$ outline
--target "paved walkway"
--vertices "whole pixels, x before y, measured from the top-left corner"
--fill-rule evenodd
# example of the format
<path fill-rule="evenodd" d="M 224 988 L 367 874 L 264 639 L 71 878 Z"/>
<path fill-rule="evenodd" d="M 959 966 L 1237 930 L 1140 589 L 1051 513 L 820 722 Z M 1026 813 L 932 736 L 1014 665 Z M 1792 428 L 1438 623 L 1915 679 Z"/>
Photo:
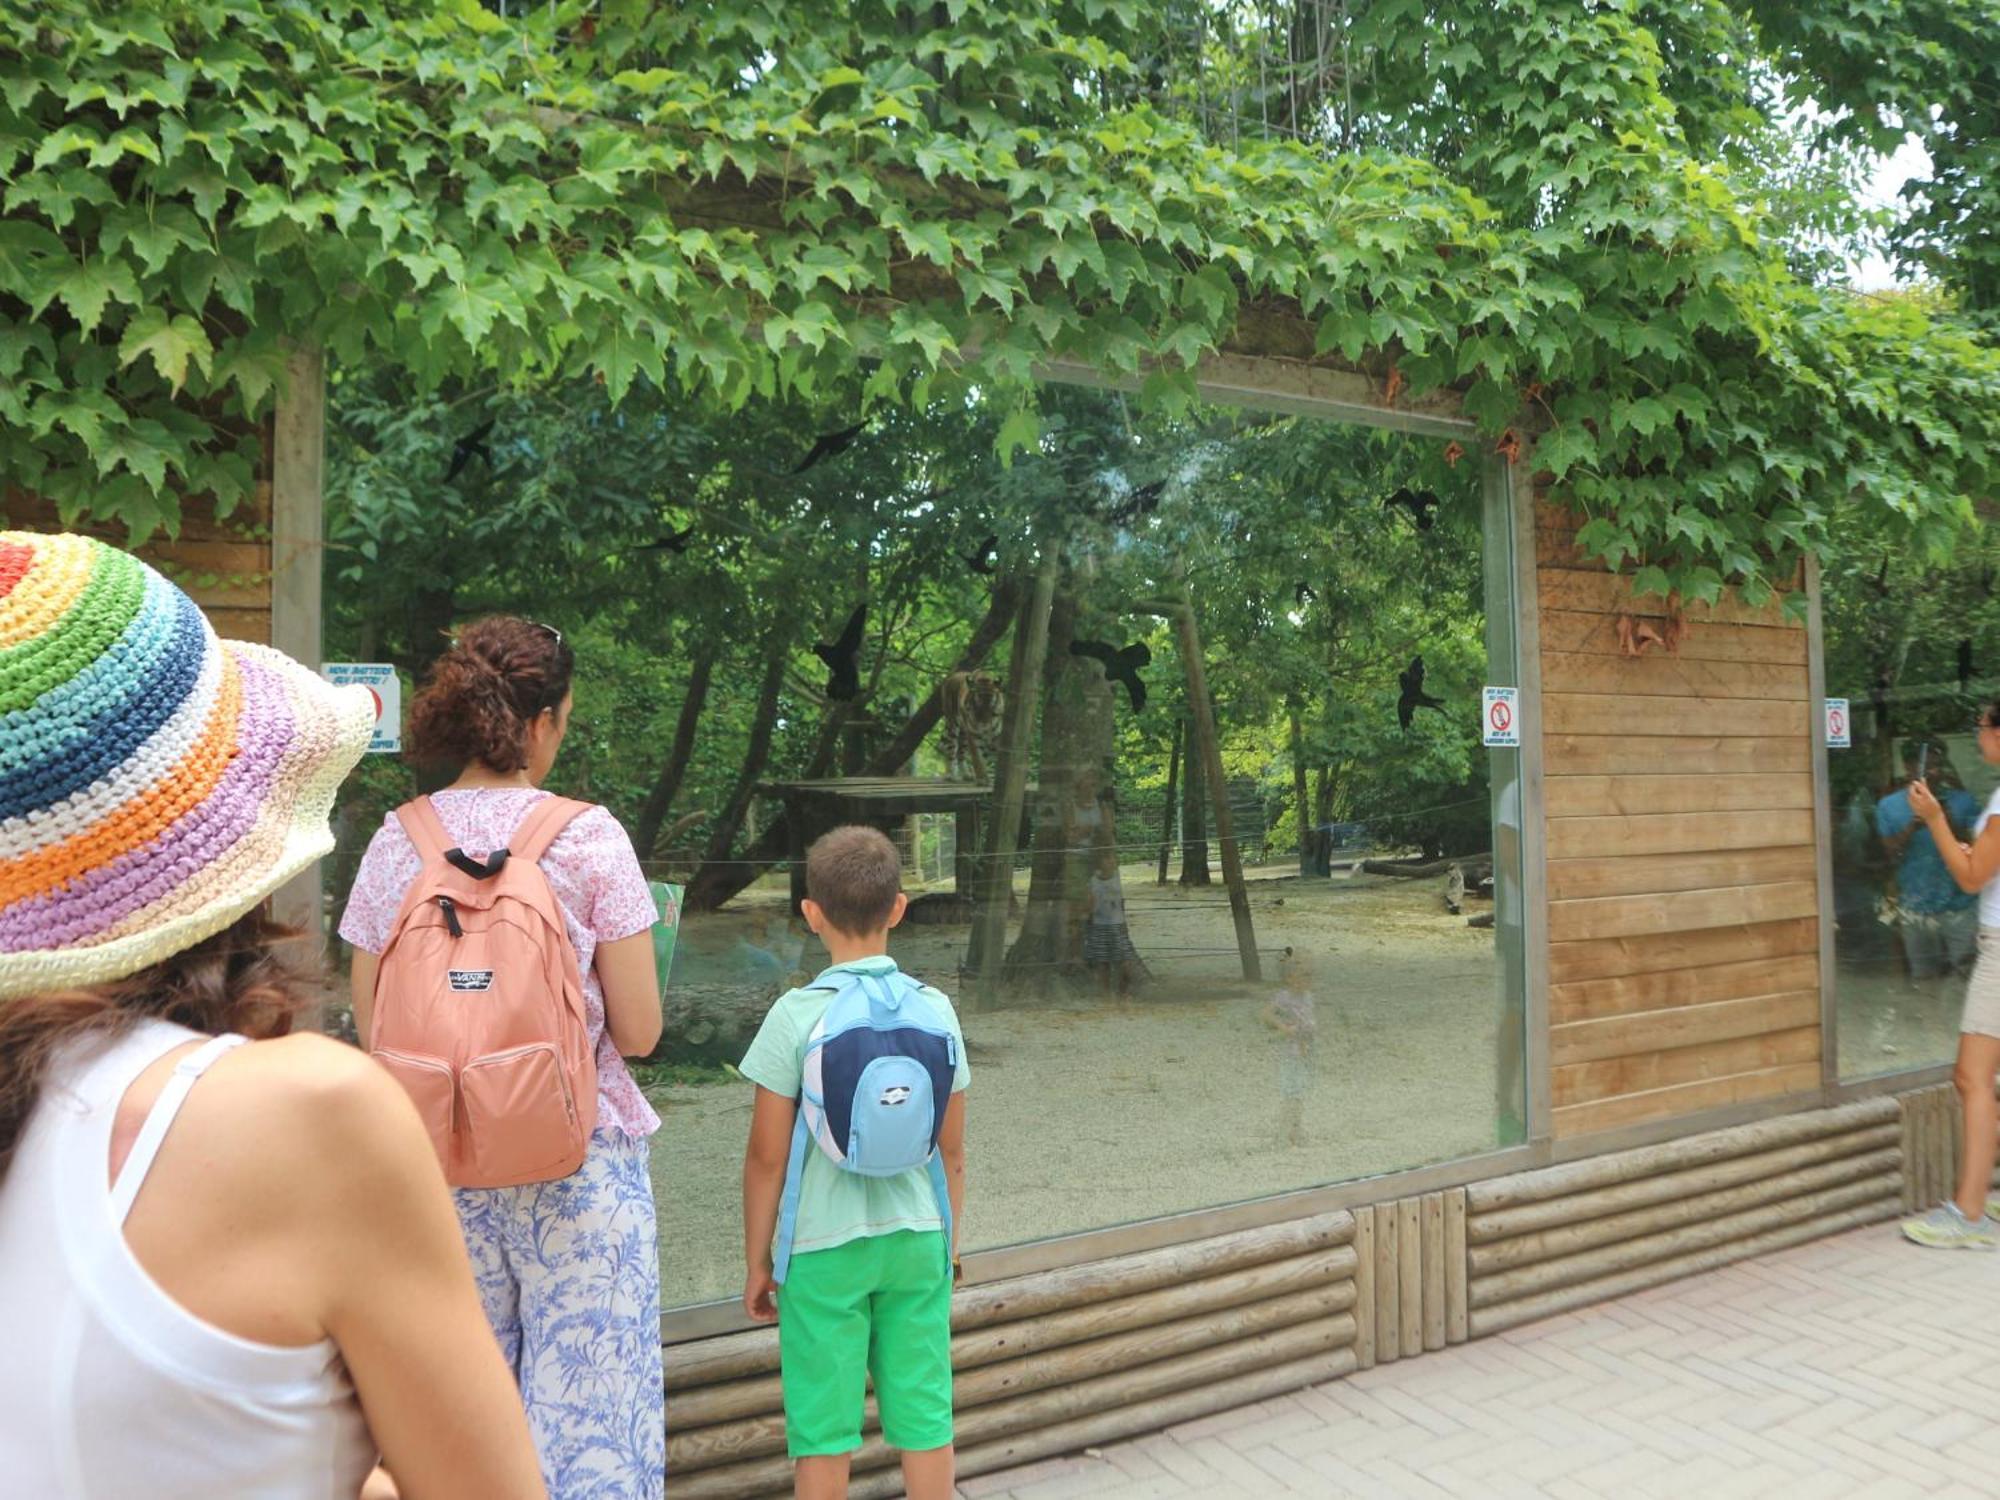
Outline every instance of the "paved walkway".
<path fill-rule="evenodd" d="M 1150 1496 L 1258 1500 L 1280 1497 L 1553 1497 L 1558 1500 L 1640 1497 L 2000 1496 L 2000 1254 L 1920 1252 L 1885 1226 L 1861 1230 L 1242 1409 L 1098 1451 L 962 1481 L 966 1500 L 1135 1500 Z"/>

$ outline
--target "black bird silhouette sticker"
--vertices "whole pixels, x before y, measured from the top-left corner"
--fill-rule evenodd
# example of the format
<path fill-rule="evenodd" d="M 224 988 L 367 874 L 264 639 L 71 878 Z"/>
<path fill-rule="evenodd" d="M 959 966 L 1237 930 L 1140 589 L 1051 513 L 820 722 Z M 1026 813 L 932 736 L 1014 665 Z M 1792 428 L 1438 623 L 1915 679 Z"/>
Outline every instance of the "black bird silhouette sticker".
<path fill-rule="evenodd" d="M 1956 662 L 1957 677 L 1961 694 L 1967 690 L 1974 671 L 1972 644 L 1969 639 L 1962 639 L 1957 643 Z"/>
<path fill-rule="evenodd" d="M 1166 483 L 1165 479 L 1132 489 L 1127 499 L 1111 510 L 1108 514 L 1110 521 L 1119 524 L 1127 524 L 1141 516 L 1157 511 Z"/>
<path fill-rule="evenodd" d="M 860 423 L 851 427 L 817 437 L 812 447 L 792 471 L 795 476 L 813 467 L 823 459 L 835 456 L 846 450 L 865 429 L 866 423 Z"/>
<path fill-rule="evenodd" d="M 1408 511 L 1417 529 L 1421 531 L 1429 531 L 1435 525 L 1433 512 L 1440 503 L 1439 498 L 1429 490 L 1417 491 L 1404 487 L 1397 490 L 1383 501 L 1383 509 L 1403 508 Z"/>
<path fill-rule="evenodd" d="M 1152 660 L 1149 648 L 1142 642 L 1136 642 L 1119 649 L 1103 642 L 1078 640 L 1072 641 L 1069 649 L 1072 655 L 1094 659 L 1102 665 L 1106 680 L 1125 684 L 1134 713 L 1143 711 L 1148 693 L 1139 673 Z"/>
<path fill-rule="evenodd" d="M 1400 726 L 1406 732 L 1411 726 L 1415 710 L 1425 706 L 1443 714 L 1446 705 L 1423 692 L 1426 670 L 1422 656 L 1417 654 L 1399 675 L 1401 691 L 1397 706 Z"/>
<path fill-rule="evenodd" d="M 455 443 L 444 479 L 447 484 L 457 478 L 475 456 L 483 460 L 490 470 L 493 464 L 492 455 L 486 441 L 496 425 L 496 419 L 490 419 Z"/>
<path fill-rule="evenodd" d="M 696 527 L 691 524 L 681 531 L 663 536 L 653 541 L 641 545 L 637 550 L 642 551 L 667 551 L 677 554 L 684 554 L 695 533 Z"/>
<path fill-rule="evenodd" d="M 1878 733 L 1886 736 L 1892 732 L 1892 719 L 1889 693 L 1892 683 L 1888 671 L 1880 671 L 1869 689 L 1869 699 L 1877 717 Z"/>
<path fill-rule="evenodd" d="M 815 643 L 812 650 L 827 668 L 829 674 L 825 695 L 831 700 L 850 701 L 859 696 L 860 684 L 857 661 L 865 621 L 866 601 L 856 606 L 835 644 Z"/>
<path fill-rule="evenodd" d="M 1885 555 L 1876 575 L 1872 581 L 1874 589 L 1878 596 L 1886 597 L 1889 591 L 1887 578 L 1889 567 L 1889 558 Z"/>
<path fill-rule="evenodd" d="M 962 559 L 971 571 L 983 575 L 993 575 L 998 540 L 997 535 L 990 535 L 979 543 L 971 553 L 961 555 Z"/>

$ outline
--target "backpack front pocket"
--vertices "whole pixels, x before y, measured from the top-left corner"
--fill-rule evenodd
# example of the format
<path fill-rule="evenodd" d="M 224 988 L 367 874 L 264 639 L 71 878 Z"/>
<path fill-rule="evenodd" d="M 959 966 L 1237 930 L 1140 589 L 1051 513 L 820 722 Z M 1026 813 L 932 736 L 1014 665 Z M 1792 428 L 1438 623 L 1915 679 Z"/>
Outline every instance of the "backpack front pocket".
<path fill-rule="evenodd" d="M 461 1069 L 459 1084 L 465 1112 L 464 1157 L 471 1185 L 500 1186 L 566 1175 L 581 1163 L 586 1143 L 556 1046 L 545 1042 L 528 1044 L 473 1059 Z"/>
<path fill-rule="evenodd" d="M 855 1091 L 848 1149 L 849 1169 L 867 1175 L 892 1175 L 923 1164 L 931 1154 L 935 1123 L 931 1077 L 922 1063 L 909 1056 L 892 1055 L 875 1058 L 862 1069 Z"/>
<path fill-rule="evenodd" d="M 449 1165 L 454 1124 L 456 1091 L 450 1066 L 443 1059 L 391 1049 L 377 1049 L 371 1055 L 404 1089 L 415 1106 L 442 1164 Z"/>

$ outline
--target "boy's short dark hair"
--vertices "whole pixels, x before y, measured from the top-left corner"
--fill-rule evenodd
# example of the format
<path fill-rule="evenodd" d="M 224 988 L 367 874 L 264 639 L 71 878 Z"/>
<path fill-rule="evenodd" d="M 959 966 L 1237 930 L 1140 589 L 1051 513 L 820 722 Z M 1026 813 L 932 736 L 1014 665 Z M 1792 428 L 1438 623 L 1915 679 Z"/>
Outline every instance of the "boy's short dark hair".
<path fill-rule="evenodd" d="M 885 928 L 900 891 L 901 861 L 894 844 L 881 831 L 861 825 L 846 825 L 826 833 L 813 843 L 807 853 L 806 894 L 822 909 L 828 922 L 845 934 L 859 936 Z"/>

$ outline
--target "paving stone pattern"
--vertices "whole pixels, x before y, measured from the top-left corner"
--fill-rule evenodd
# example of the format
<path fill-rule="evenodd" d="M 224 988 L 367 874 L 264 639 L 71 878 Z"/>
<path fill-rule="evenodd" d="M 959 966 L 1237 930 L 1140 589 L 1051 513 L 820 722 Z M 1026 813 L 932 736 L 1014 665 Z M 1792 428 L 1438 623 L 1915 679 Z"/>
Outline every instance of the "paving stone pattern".
<path fill-rule="evenodd" d="M 1639 1497 L 2000 1497 L 2000 1254 L 1926 1251 L 1904 1244 L 1888 1224 L 1856 1231 L 1128 1442 L 961 1482 L 964 1500 L 1268 1500 L 1272 1497 L 1551 1497 L 1555 1500 Z"/>

